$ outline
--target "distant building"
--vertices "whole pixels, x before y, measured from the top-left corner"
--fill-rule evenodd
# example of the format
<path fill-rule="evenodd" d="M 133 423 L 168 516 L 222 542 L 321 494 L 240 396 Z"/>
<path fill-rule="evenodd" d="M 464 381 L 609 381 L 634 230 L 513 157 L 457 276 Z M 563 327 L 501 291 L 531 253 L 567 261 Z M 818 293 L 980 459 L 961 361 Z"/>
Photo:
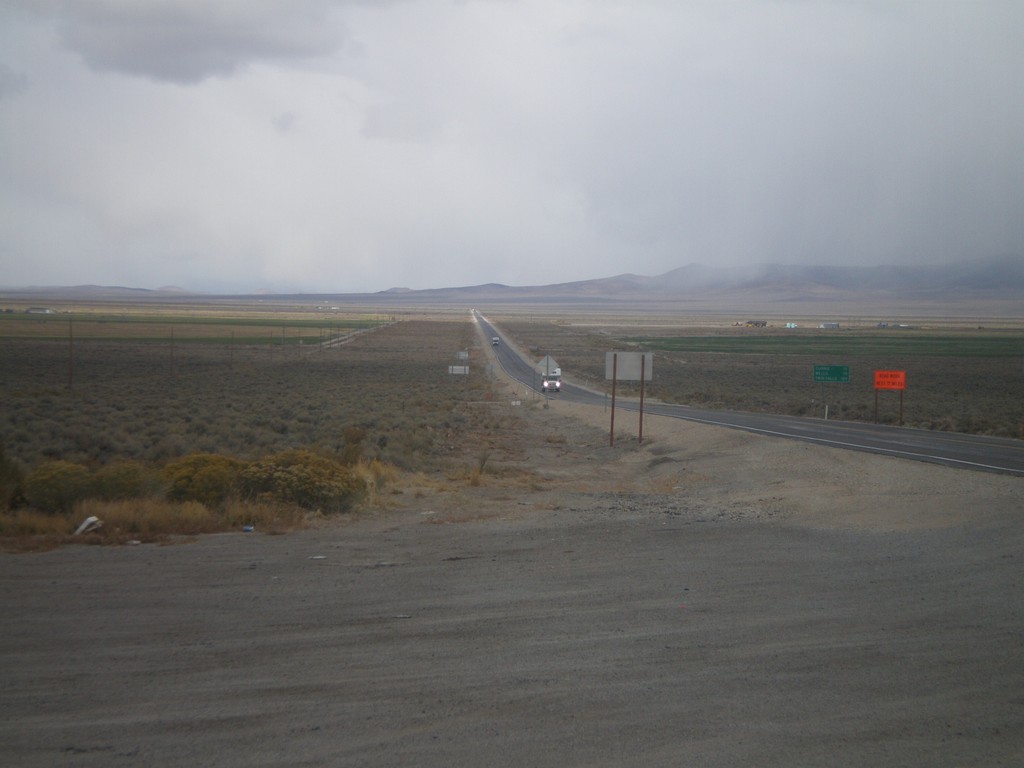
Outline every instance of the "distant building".
<path fill-rule="evenodd" d="M 27 314 L 56 314 L 56 310 L 48 308 L 40 307 L 31 307 L 25 310 Z"/>

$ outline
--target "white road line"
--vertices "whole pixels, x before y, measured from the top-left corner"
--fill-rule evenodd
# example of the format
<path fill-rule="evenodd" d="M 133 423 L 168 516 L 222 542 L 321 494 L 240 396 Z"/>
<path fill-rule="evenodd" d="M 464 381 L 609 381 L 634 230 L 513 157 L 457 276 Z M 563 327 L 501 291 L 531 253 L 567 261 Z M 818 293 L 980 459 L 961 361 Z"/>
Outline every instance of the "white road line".
<path fill-rule="evenodd" d="M 848 442 L 810 436 L 805 436 L 754 427 L 740 425 L 694 417 L 669 415 L 665 414 L 653 414 L 690 421 L 736 429 L 789 439 L 808 441 L 839 447 L 897 456 L 965 466 L 1023 475 L 1024 471 L 1009 467 L 985 464 L 931 454 L 919 453 L 895 449 Z"/>

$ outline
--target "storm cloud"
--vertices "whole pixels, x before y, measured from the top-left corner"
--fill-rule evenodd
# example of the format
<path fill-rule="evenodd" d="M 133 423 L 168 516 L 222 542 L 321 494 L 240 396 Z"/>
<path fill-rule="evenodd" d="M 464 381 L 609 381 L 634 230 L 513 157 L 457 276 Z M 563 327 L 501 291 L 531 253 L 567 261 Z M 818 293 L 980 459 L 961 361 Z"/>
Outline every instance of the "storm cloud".
<path fill-rule="evenodd" d="M 489 0 L 363 2 L 332 0 L 13 1 L 0 7 L 0 286 L 92 283 L 242 292 L 259 289 L 346 292 L 483 283 L 542 284 L 631 272 L 652 276 L 689 263 L 736 266 L 766 262 L 828 264 L 945 263 L 1024 251 L 1024 96 L 1019 85 L 1024 69 L 1024 6 L 1015 2 L 597 2 Z"/>

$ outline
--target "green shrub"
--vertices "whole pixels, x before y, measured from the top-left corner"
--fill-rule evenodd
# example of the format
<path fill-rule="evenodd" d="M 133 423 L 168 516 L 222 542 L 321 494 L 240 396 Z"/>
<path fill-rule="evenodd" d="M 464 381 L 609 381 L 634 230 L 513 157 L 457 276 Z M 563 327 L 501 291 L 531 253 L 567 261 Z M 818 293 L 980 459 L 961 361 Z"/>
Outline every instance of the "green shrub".
<path fill-rule="evenodd" d="M 2 444 L 0 444 L 0 512 L 10 509 L 12 501 L 20 492 L 23 479 L 23 473 L 19 465 L 12 459 L 8 457 Z"/>
<path fill-rule="evenodd" d="M 29 504 L 40 510 L 53 513 L 67 513 L 71 511 L 75 503 L 89 496 L 93 489 L 93 478 L 88 469 L 81 465 L 62 460 L 43 462 L 27 474 L 24 483 L 24 495 Z"/>
<path fill-rule="evenodd" d="M 109 501 L 127 499 L 134 499 L 156 495 L 160 485 L 159 475 L 147 466 L 135 461 L 116 461 L 96 471 L 94 479 L 94 492 L 98 498 Z"/>
<path fill-rule="evenodd" d="M 367 429 L 357 426 L 350 426 L 343 429 L 344 446 L 341 453 L 341 462 L 346 465 L 351 466 L 358 463 L 362 455 L 362 446 L 367 434 Z"/>
<path fill-rule="evenodd" d="M 241 485 L 243 492 L 249 497 L 295 504 L 304 508 L 332 512 L 348 511 L 367 491 L 366 482 L 351 469 L 339 461 L 304 450 L 295 449 L 264 457 L 250 464 L 241 474 Z"/>
<path fill-rule="evenodd" d="M 162 471 L 162 477 L 168 485 L 167 496 L 171 501 L 195 501 L 212 508 L 218 508 L 228 499 L 237 493 L 239 477 L 245 466 L 243 461 L 216 454 L 198 453 L 182 457 L 167 464 Z"/>

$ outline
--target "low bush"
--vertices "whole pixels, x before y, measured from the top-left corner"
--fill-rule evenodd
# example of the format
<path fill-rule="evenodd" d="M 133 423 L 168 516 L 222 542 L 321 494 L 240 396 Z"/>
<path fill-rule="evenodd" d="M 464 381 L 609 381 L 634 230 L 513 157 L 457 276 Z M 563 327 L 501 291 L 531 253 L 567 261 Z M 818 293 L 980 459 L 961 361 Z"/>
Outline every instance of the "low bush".
<path fill-rule="evenodd" d="M 378 491 L 384 488 L 387 483 L 394 481 L 397 474 L 396 468 L 378 460 L 374 459 L 368 462 L 360 462 L 351 469 L 369 490 Z"/>
<path fill-rule="evenodd" d="M 20 466 L 12 459 L 8 457 L 2 444 L 0 444 L 0 512 L 8 510 L 16 496 L 20 493 L 23 480 L 23 473 Z"/>
<path fill-rule="evenodd" d="M 63 460 L 53 460 L 44 462 L 30 471 L 26 476 L 24 482 L 24 495 L 27 502 L 38 510 L 50 513 L 66 513 L 71 511 L 75 503 L 88 497 L 93 492 L 93 478 L 89 470 L 84 466 Z"/>
<path fill-rule="evenodd" d="M 240 475 L 245 467 L 244 461 L 216 454 L 198 453 L 185 456 L 170 462 L 162 469 L 162 477 L 168 485 L 167 498 L 172 501 L 195 501 L 211 508 L 219 507 L 228 499 L 238 492 Z"/>
<path fill-rule="evenodd" d="M 362 455 L 362 445 L 366 437 L 367 433 L 365 428 L 357 426 L 350 426 L 343 429 L 344 446 L 341 452 L 340 461 L 344 464 L 350 466 L 355 465 L 360 459 Z"/>
<path fill-rule="evenodd" d="M 131 499 L 158 495 L 162 485 L 159 472 L 139 462 L 128 460 L 114 462 L 97 470 L 94 477 L 94 493 L 99 498 L 105 500 Z"/>
<path fill-rule="evenodd" d="M 241 474 L 241 489 L 247 497 L 295 504 L 306 509 L 320 510 L 326 513 L 348 511 L 368 491 L 365 480 L 338 460 L 319 455 L 307 450 L 296 449 L 266 456 L 248 465 Z"/>
<path fill-rule="evenodd" d="M 328 513 L 348 511 L 369 493 L 379 490 L 395 473 L 394 468 L 375 460 L 346 467 L 340 460 L 299 449 L 272 454 L 252 463 L 216 454 L 193 454 L 171 462 L 160 471 L 135 461 L 119 461 L 92 472 L 85 466 L 61 460 L 43 462 L 17 483 L 29 507 L 12 511 L 0 510 L 0 537 L 7 548 L 17 539 L 32 538 L 37 542 L 29 548 L 48 548 L 72 540 L 88 543 L 124 543 L 130 541 L 158 541 L 174 535 L 193 535 L 252 527 L 266 533 L 277 533 L 303 526 L 311 519 L 310 510 Z M 79 537 L 73 535 L 80 522 L 92 516 L 103 522 L 101 528 Z"/>

